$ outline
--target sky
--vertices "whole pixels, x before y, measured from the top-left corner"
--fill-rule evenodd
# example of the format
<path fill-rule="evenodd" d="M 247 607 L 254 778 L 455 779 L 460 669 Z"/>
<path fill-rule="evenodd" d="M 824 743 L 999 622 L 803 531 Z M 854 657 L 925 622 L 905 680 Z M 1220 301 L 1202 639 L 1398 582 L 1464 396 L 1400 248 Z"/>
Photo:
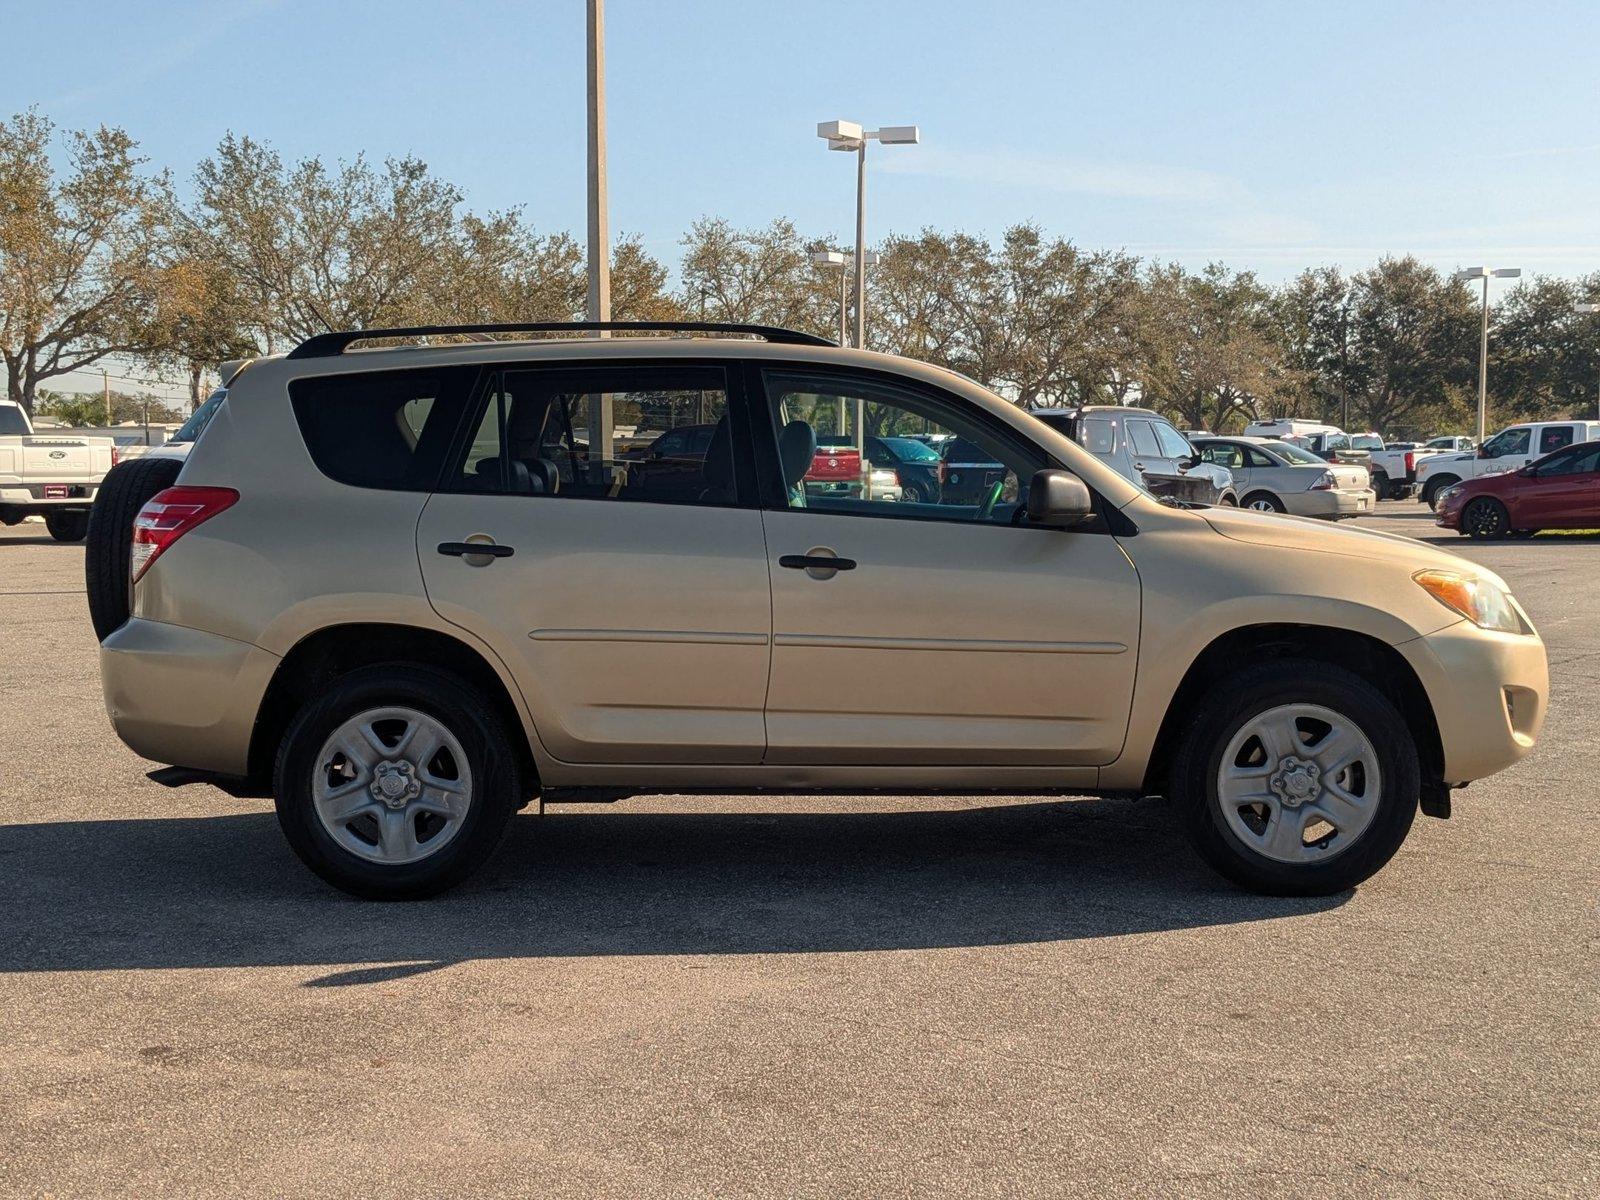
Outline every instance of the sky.
<path fill-rule="evenodd" d="M 1275 281 L 1322 263 L 1360 269 L 1384 254 L 1414 253 L 1444 268 L 1481 264 L 1568 275 L 1600 270 L 1600 3 L 1584 2 L 1319 3 L 1065 2 L 609 0 L 607 42 L 611 223 L 673 266 L 684 229 L 706 214 L 753 226 L 786 215 L 805 233 L 853 240 L 854 161 L 815 138 L 819 120 L 920 125 L 922 144 L 869 150 L 868 240 L 928 227 L 993 235 L 1025 220 L 1089 249 L 1118 249 L 1195 266 L 1217 259 Z M 11 47 L 0 75 L 0 117 L 33 105 L 65 128 L 120 124 L 186 188 L 195 166 L 229 130 L 266 140 L 286 158 L 416 155 L 461 189 L 474 210 L 520 207 L 536 229 L 584 232 L 584 2 L 222 0 L 119 3 L 0 0 L 0 30 Z"/>

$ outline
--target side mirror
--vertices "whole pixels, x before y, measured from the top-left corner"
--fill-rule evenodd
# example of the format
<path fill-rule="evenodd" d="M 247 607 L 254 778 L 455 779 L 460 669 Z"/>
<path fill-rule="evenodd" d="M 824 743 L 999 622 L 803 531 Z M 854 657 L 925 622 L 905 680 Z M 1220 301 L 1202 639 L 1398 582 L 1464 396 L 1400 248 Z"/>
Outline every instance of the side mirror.
<path fill-rule="evenodd" d="M 1030 523 L 1045 526 L 1068 527 L 1080 525 L 1093 517 L 1093 506 L 1091 494 L 1084 483 L 1076 476 L 1064 470 L 1052 469 L 1038 471 L 1030 481 L 1027 503 L 1027 515 Z"/>
<path fill-rule="evenodd" d="M 1203 457 L 1198 451 L 1190 455 L 1187 459 L 1183 460 L 1182 465 L 1186 468 L 1191 469 L 1199 466 L 1203 461 Z"/>

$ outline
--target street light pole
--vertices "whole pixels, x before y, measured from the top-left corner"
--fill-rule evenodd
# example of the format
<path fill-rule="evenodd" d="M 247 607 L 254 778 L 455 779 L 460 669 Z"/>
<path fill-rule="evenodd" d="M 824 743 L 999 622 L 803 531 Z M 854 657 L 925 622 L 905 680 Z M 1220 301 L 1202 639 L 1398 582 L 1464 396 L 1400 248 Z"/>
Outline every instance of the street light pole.
<path fill-rule="evenodd" d="M 587 230 L 588 283 L 587 312 L 589 321 L 608 322 L 611 315 L 604 76 L 604 0 L 587 0 L 587 175 L 588 197 Z M 605 460 L 611 457 L 613 441 L 613 416 L 611 396 L 596 394 L 590 399 L 590 471 L 603 478 Z M 597 331 L 597 336 L 605 337 L 605 331 Z"/>
<path fill-rule="evenodd" d="M 854 344 L 858 348 L 865 348 L 865 220 L 864 199 L 866 172 L 866 143 L 872 139 L 884 144 L 916 144 L 921 140 L 918 126 L 888 126 L 875 130 L 866 130 L 858 123 L 842 121 L 818 123 L 817 134 L 828 142 L 830 150 L 857 152 L 856 238 Z"/>
<path fill-rule="evenodd" d="M 1489 318 L 1488 284 L 1490 278 L 1515 278 L 1521 276 L 1520 268 L 1492 269 L 1480 266 L 1457 271 L 1453 277 L 1454 281 L 1482 280 L 1482 299 L 1480 341 L 1479 393 L 1476 440 L 1480 446 L 1483 442 L 1486 434 L 1487 399 L 1487 365 Z"/>
<path fill-rule="evenodd" d="M 849 315 L 849 292 L 852 266 L 875 267 L 880 261 L 880 256 L 872 250 L 861 256 L 852 256 L 838 251 L 822 250 L 813 253 L 811 257 L 814 264 L 824 268 L 838 268 L 840 274 L 838 325 L 839 329 L 838 338 L 840 347 L 851 345 L 848 335 Z M 864 285 L 858 278 L 857 283 L 858 289 Z"/>

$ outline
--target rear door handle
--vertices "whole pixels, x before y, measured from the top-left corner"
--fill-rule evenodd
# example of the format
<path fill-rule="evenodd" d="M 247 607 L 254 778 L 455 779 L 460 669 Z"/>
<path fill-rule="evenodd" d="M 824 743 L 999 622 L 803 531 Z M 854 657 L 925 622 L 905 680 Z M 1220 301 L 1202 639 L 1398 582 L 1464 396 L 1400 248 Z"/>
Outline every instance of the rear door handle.
<path fill-rule="evenodd" d="M 436 547 L 439 554 L 452 557 L 483 556 L 498 558 L 507 558 L 514 554 L 514 548 L 510 546 L 484 542 L 443 542 Z"/>
<path fill-rule="evenodd" d="M 801 570 L 813 570 L 846 571 L 855 569 L 857 565 L 856 560 L 828 555 L 805 554 L 803 555 L 783 555 L 778 560 L 780 567 Z"/>

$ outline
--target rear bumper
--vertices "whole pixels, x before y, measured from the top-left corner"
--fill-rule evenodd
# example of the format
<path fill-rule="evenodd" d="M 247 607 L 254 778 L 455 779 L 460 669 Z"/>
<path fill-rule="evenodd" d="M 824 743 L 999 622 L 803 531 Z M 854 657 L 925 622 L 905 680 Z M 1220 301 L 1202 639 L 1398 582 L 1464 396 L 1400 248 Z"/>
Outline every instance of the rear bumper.
<path fill-rule="evenodd" d="M 1444 782 L 1459 785 L 1506 769 L 1531 753 L 1545 716 L 1548 697 L 1548 669 L 1544 645 L 1537 637 L 1491 633 L 1464 621 L 1395 647 L 1413 667 L 1428 694 L 1438 727 L 1444 756 Z"/>
<path fill-rule="evenodd" d="M 119 738 L 140 756 L 153 761 L 231 775 L 246 773 L 250 740 L 262 697 L 280 660 L 276 655 L 250 644 L 185 627 L 134 618 L 106 638 L 100 650 L 102 688 L 108 714 Z"/>
<path fill-rule="evenodd" d="M 33 485 L 0 485 L 0 505 L 21 508 L 41 512 L 57 508 L 86 508 L 91 506 L 99 486 L 98 482 L 89 484 Z"/>
<path fill-rule="evenodd" d="M 1305 492 L 1284 497 L 1285 507 L 1294 515 L 1332 519 L 1370 515 L 1375 511 L 1376 495 L 1372 489 L 1340 489 Z"/>

